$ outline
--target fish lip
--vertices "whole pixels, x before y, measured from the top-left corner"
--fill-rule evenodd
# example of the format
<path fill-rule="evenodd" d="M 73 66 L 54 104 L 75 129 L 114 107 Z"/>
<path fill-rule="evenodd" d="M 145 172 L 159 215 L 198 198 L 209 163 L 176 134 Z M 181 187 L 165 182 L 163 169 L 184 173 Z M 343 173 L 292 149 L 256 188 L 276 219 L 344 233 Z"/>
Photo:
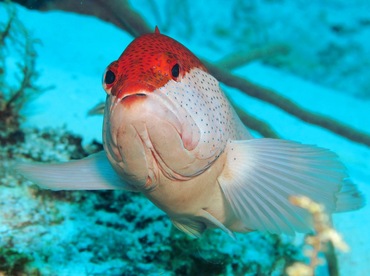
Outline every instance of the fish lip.
<path fill-rule="evenodd" d="M 147 97 L 147 94 L 142 92 L 138 92 L 138 93 L 127 94 L 123 96 L 120 100 L 121 101 L 123 101 L 128 98 L 133 96 L 146 97 Z"/>

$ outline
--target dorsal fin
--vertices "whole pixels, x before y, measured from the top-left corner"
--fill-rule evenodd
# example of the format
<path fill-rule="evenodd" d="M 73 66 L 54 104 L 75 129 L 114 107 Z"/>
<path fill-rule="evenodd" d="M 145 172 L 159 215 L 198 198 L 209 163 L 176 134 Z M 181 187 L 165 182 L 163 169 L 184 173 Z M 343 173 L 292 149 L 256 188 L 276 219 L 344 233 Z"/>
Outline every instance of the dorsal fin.
<path fill-rule="evenodd" d="M 156 34 L 160 34 L 160 31 L 157 25 L 156 24 L 154 33 Z"/>

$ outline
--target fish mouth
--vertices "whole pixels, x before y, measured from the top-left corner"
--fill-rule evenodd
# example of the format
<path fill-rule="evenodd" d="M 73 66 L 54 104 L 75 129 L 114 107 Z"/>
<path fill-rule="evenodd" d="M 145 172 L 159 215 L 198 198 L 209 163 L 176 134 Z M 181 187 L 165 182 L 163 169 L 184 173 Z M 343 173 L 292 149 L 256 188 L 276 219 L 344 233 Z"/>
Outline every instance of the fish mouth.
<path fill-rule="evenodd" d="M 135 104 L 141 102 L 146 99 L 148 95 L 146 93 L 140 92 L 138 93 L 127 94 L 125 95 L 120 99 L 117 100 L 126 107 L 130 107 Z"/>
<path fill-rule="evenodd" d="M 130 99 L 130 100 L 134 98 L 140 98 L 147 97 L 147 94 L 142 92 L 139 93 L 127 94 L 122 97 L 121 100 L 122 101 L 124 101 Z"/>

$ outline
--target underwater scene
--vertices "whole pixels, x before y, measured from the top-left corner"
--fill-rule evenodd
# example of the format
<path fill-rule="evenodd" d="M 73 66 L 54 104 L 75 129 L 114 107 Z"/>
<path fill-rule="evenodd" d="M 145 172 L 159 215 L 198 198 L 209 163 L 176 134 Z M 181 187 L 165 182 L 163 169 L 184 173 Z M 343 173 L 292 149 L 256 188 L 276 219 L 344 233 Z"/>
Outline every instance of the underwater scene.
<path fill-rule="evenodd" d="M 130 0 L 95 1 L 29 0 L 5 1 L 0 5 L 0 275 L 342 275 L 361 276 L 370 275 L 370 82 L 370 2 L 366 0 L 312 0 L 262 0 L 198 1 Z"/>

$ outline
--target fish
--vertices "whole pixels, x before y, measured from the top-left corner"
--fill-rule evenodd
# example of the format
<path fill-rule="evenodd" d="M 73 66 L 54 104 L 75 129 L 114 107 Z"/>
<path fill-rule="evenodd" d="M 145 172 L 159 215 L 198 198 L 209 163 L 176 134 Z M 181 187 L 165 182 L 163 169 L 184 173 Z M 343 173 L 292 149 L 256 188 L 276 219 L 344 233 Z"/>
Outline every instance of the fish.
<path fill-rule="evenodd" d="M 205 65 L 185 46 L 160 32 L 156 26 L 155 32 L 136 37 L 116 61 L 112 62 L 106 69 L 103 76 L 103 87 L 107 95 L 104 109 L 103 136 L 104 150 L 80 160 L 54 164 L 20 163 L 16 166 L 17 171 L 43 188 L 54 190 L 124 190 L 141 193 L 167 214 L 174 226 L 193 237 L 199 237 L 208 229 L 219 228 L 234 238 L 234 232 L 245 233 L 253 231 L 293 235 L 300 232 L 304 234 L 313 230 L 312 218 L 307 211 L 291 204 L 289 200 L 290 196 L 306 196 L 323 205 L 329 214 L 360 209 L 365 203 L 363 195 L 349 179 L 345 167 L 336 154 L 328 149 L 283 139 L 255 138 L 243 124 L 220 87 L 219 83 L 208 71 Z"/>

